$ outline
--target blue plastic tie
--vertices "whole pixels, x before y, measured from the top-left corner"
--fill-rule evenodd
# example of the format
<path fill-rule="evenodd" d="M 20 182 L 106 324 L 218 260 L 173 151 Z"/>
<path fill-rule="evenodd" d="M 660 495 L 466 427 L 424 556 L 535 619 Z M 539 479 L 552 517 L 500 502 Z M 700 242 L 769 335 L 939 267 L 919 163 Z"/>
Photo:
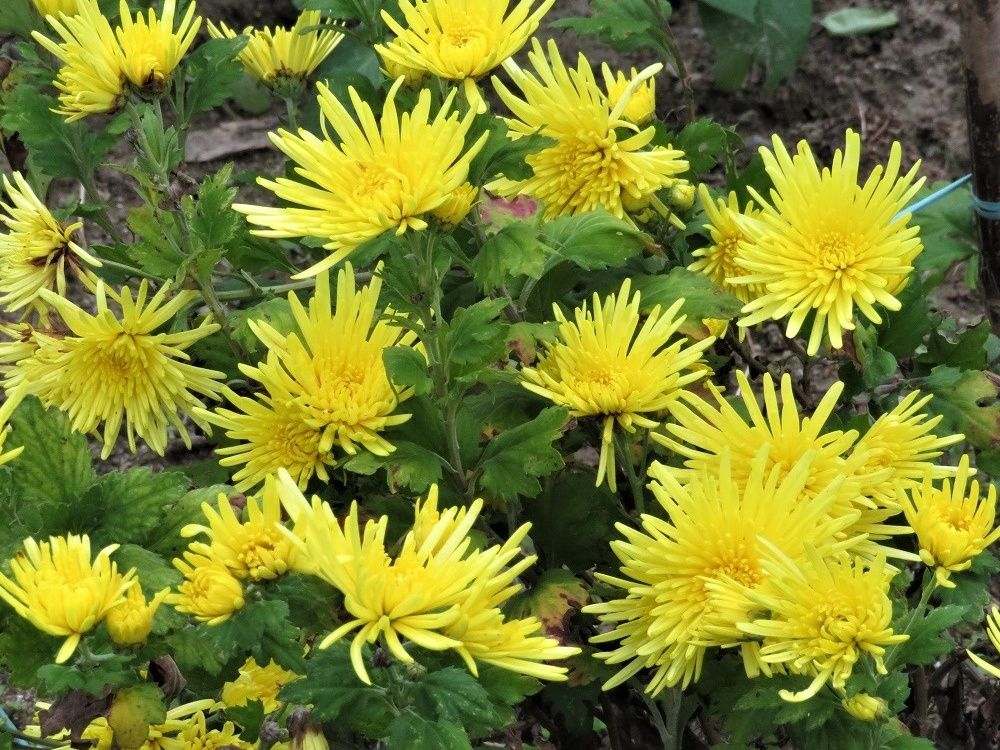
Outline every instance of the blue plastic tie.
<path fill-rule="evenodd" d="M 894 216 L 894 220 L 898 219 L 907 214 L 916 213 L 939 200 L 970 182 L 972 178 L 972 174 L 966 174 L 907 207 Z M 978 215 L 989 220 L 1000 221 L 1000 202 L 986 201 L 971 193 L 971 199 L 974 209 Z"/>
<path fill-rule="evenodd" d="M 11 730 L 17 731 L 17 727 L 8 716 L 2 707 L 0 707 L 0 722 L 7 728 Z M 12 737 L 12 742 L 15 747 L 32 748 L 36 746 L 20 738 Z"/>

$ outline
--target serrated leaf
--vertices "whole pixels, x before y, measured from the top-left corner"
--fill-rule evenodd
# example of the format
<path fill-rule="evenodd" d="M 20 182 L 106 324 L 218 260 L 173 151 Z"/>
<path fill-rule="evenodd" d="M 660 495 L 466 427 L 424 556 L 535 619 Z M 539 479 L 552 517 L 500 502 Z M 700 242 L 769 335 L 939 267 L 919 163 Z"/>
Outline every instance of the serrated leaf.
<path fill-rule="evenodd" d="M 129 260 L 142 270 L 152 275 L 167 278 L 174 277 L 185 260 L 185 256 L 179 249 L 177 224 L 173 214 L 156 214 L 147 206 L 139 206 L 128 211 L 127 220 L 129 228 L 138 240 L 127 248 Z"/>
<path fill-rule="evenodd" d="M 459 376 L 477 372 L 492 363 L 504 358 L 506 354 L 505 340 L 506 332 L 506 325 L 496 320 L 506 305 L 506 300 L 485 299 L 467 307 L 456 310 L 452 320 L 443 326 L 445 358 L 453 373 Z"/>
<path fill-rule="evenodd" d="M 525 518 L 532 523 L 531 536 L 545 563 L 551 567 L 566 565 L 571 571 L 582 571 L 609 557 L 610 552 L 607 541 L 615 536 L 614 522 L 625 519 L 617 497 L 604 486 L 595 487 L 593 473 L 567 472 L 559 475 L 540 496 L 524 505 Z M 567 534 L 566 529 L 573 529 L 573 534 Z"/>
<path fill-rule="evenodd" d="M 963 433 L 971 444 L 978 448 L 994 448 L 1000 441 L 1000 405 L 997 401 L 997 386 L 982 372 L 961 370 L 947 366 L 938 366 L 925 378 L 921 390 L 935 395 L 926 408 L 930 413 L 942 415 L 943 419 L 936 429 L 939 434 Z"/>
<path fill-rule="evenodd" d="M 991 328 L 988 320 L 983 322 L 962 332 L 953 343 L 937 331 L 933 332 L 927 342 L 927 352 L 920 357 L 920 361 L 940 365 L 946 365 L 962 370 L 984 370 L 987 366 L 987 342 L 991 333 Z"/>
<path fill-rule="evenodd" d="M 289 608 L 285 602 L 273 599 L 249 603 L 219 625 L 205 626 L 205 635 L 215 641 L 221 649 L 231 652 L 234 648 L 251 652 L 261 664 L 273 658 L 281 667 L 301 672 L 305 666 L 301 647 L 298 643 L 298 630 L 289 620 Z M 296 644 L 296 648 L 290 648 L 291 644 Z"/>
<path fill-rule="evenodd" d="M 542 229 L 544 241 L 556 254 L 586 270 L 601 270 L 611 267 L 619 267 L 640 253 L 648 238 L 631 224 L 602 210 L 598 210 L 577 216 L 560 217 L 543 225 Z"/>
<path fill-rule="evenodd" d="M 433 385 L 428 372 L 428 364 L 424 355 L 411 347 L 399 346 L 385 348 L 382 354 L 387 373 L 392 383 L 401 388 L 413 387 L 416 395 L 429 393 Z"/>
<path fill-rule="evenodd" d="M 467 138 L 467 142 L 473 142 L 487 130 L 489 134 L 485 143 L 470 165 L 469 180 L 474 184 L 480 184 L 493 177 L 501 175 L 512 180 L 521 180 L 529 178 L 534 170 L 525 162 L 528 156 L 555 142 L 551 139 L 535 134 L 511 140 L 507 126 L 501 120 L 479 118 Z"/>
<path fill-rule="evenodd" d="M 88 508 L 96 523 L 88 530 L 95 542 L 101 546 L 108 544 L 130 542 L 143 546 L 152 542 L 152 532 L 157 531 L 161 528 L 167 509 L 180 500 L 188 490 L 188 479 L 180 472 L 163 472 L 156 475 L 144 466 L 125 472 L 112 472 L 101 476 L 85 495 L 82 501 L 83 506 Z"/>
<path fill-rule="evenodd" d="M 237 193 L 236 188 L 230 186 L 232 175 L 232 164 L 227 164 L 215 174 L 200 184 L 196 199 L 190 199 L 186 206 L 190 228 L 194 237 L 206 249 L 218 249 L 224 247 L 235 235 L 242 220 L 239 214 L 230 209 Z"/>
<path fill-rule="evenodd" d="M 910 357 L 922 343 L 925 336 L 933 330 L 940 321 L 940 316 L 931 313 L 927 295 L 919 278 L 914 275 L 907 286 L 897 297 L 902 306 L 900 311 L 885 313 L 883 323 L 879 326 L 878 345 L 899 359 Z"/>
<path fill-rule="evenodd" d="M 871 389 L 885 382 L 898 368 L 898 362 L 892 354 L 878 346 L 877 339 L 877 333 L 874 327 L 866 324 L 859 323 L 853 333 L 853 340 L 857 357 L 861 366 L 862 378 L 865 388 Z"/>
<path fill-rule="evenodd" d="M 239 36 L 233 39 L 212 39 L 204 42 L 185 57 L 185 72 L 188 78 L 184 91 L 185 114 L 189 121 L 193 115 L 213 109 L 227 100 L 244 73 L 242 64 L 235 60 L 236 56 L 248 42 L 248 37 Z"/>
<path fill-rule="evenodd" d="M 202 628 L 191 626 L 171 633 L 164 638 L 171 654 L 183 674 L 196 670 L 200 670 L 212 676 L 219 675 L 232 649 L 222 647 L 212 639 L 205 637 Z"/>
<path fill-rule="evenodd" d="M 553 444 L 560 436 L 569 416 L 568 411 L 561 407 L 548 407 L 531 421 L 505 431 L 490 441 L 483 451 L 478 467 L 482 472 L 480 479 L 481 486 L 504 499 L 513 499 L 519 496 L 534 497 L 542 490 L 538 480 L 563 466 L 563 457 Z"/>
<path fill-rule="evenodd" d="M 316 651 L 308 661 L 305 676 L 285 686 L 278 696 L 284 702 L 312 706 L 311 712 L 314 719 L 323 722 L 334 722 L 348 726 L 369 736 L 384 736 L 396 711 L 384 687 L 378 684 L 366 685 L 359 679 L 352 666 L 347 646 L 342 644 L 335 644 L 328 649 Z M 372 678 L 377 684 L 380 676 L 375 670 L 370 670 Z"/>
<path fill-rule="evenodd" d="M 550 25 L 556 28 L 569 28 L 581 34 L 597 35 L 602 41 L 618 51 L 629 52 L 651 47 L 662 49 L 662 43 L 656 34 L 660 33 L 661 19 L 669 18 L 672 8 L 667 0 L 657 0 L 659 15 L 643 0 L 593 0 L 590 17 L 572 17 L 555 20 Z"/>
<path fill-rule="evenodd" d="M 232 334 L 237 343 L 251 356 L 261 356 L 266 352 L 266 348 L 249 327 L 249 321 L 262 322 L 266 323 L 279 332 L 286 335 L 296 330 L 296 325 L 290 305 L 286 298 L 273 298 L 253 306 L 231 312 L 228 317 L 228 321 L 232 328 Z"/>
<path fill-rule="evenodd" d="M 935 607 L 908 626 L 907 631 L 909 638 L 897 646 L 887 654 L 887 664 L 890 668 L 901 665 L 925 665 L 932 664 L 936 658 L 950 651 L 954 644 L 954 640 L 946 636 L 947 630 L 962 621 L 967 607 L 960 605 L 948 605 Z M 903 621 L 909 623 L 909 615 L 904 614 Z"/>
<path fill-rule="evenodd" d="M 758 0 L 754 20 L 750 22 L 705 3 L 699 5 L 702 25 L 715 54 L 715 74 L 718 85 L 725 90 L 733 91 L 741 87 L 755 63 L 763 64 L 766 70 L 764 84 L 765 90 L 771 90 L 794 70 L 805 51 L 812 19 L 812 0 Z"/>
<path fill-rule="evenodd" d="M 46 695 L 53 696 L 61 695 L 71 690 L 78 690 L 96 696 L 101 696 L 107 687 L 116 688 L 136 681 L 132 655 L 109 654 L 103 660 L 84 669 L 74 666 L 51 664 L 41 667 L 37 673 L 40 688 Z"/>
<path fill-rule="evenodd" d="M 920 226 L 920 237 L 924 248 L 914 262 L 915 269 L 925 277 L 925 288 L 929 289 L 938 284 L 953 265 L 979 253 L 975 224 L 975 216 L 971 200 L 971 192 L 967 187 L 955 191 L 941 198 L 914 215 L 911 223 Z M 948 184 L 940 182 L 924 188 L 918 193 L 917 200 Z"/>
<path fill-rule="evenodd" d="M 25 446 L 23 453 L 11 466 L 12 487 L 19 494 L 22 505 L 61 506 L 64 510 L 77 505 L 96 478 L 85 436 L 73 431 L 67 416 L 55 409 L 45 410 L 37 398 L 29 397 L 21 403 L 10 418 L 12 430 L 5 447 Z M 65 529 L 49 528 L 44 533 L 62 533 Z"/>
<path fill-rule="evenodd" d="M 539 237 L 539 228 L 532 222 L 514 222 L 504 227 L 485 242 L 473 260 L 471 265 L 478 287 L 485 292 L 495 289 L 507 283 L 512 277 L 525 276 L 535 279 L 540 278 L 545 269 L 545 263 L 549 250 Z"/>
<path fill-rule="evenodd" d="M 509 711 L 499 711 L 483 686 L 464 668 L 449 667 L 428 673 L 411 687 L 409 693 L 412 708 L 425 718 L 433 717 L 439 722 L 452 722 L 463 728 L 472 737 L 484 736 L 503 726 L 510 717 Z"/>
<path fill-rule="evenodd" d="M 205 502 L 215 504 L 220 494 L 229 495 L 233 489 L 228 485 L 219 484 L 192 490 L 176 500 L 167 512 L 165 521 L 160 528 L 155 540 L 151 540 L 147 545 L 149 549 L 167 559 L 180 556 L 183 550 L 187 547 L 188 541 L 180 535 L 180 529 L 189 524 L 206 522 L 200 505 Z"/>
<path fill-rule="evenodd" d="M 733 138 L 738 138 L 735 133 L 709 118 L 702 118 L 686 126 L 676 135 L 671 144 L 675 148 L 684 151 L 684 157 L 689 163 L 689 171 L 696 175 L 701 175 L 710 171 L 715 167 L 719 157 L 725 149 L 727 143 Z"/>
<path fill-rule="evenodd" d="M 666 275 L 634 277 L 632 283 L 633 289 L 642 293 L 640 302 L 642 311 L 647 313 L 658 304 L 664 311 L 680 299 L 684 300 L 680 313 L 689 316 L 689 322 L 699 322 L 705 318 L 731 319 L 739 314 L 743 306 L 739 299 L 725 292 L 704 275 L 676 266 Z"/>
<path fill-rule="evenodd" d="M 387 750 L 471 750 L 472 746 L 463 728 L 453 722 L 430 721 L 411 711 L 406 711 L 393 719 L 389 727 L 389 733 L 385 740 Z"/>
<path fill-rule="evenodd" d="M 565 569 L 553 569 L 544 572 L 531 588 L 519 593 L 509 601 L 506 610 L 510 616 L 520 618 L 535 617 L 541 622 L 544 633 L 565 643 L 568 636 L 569 618 L 589 601 L 589 593 L 582 581 Z"/>
<path fill-rule="evenodd" d="M 821 24 L 828 33 L 835 36 L 854 36 L 868 34 L 896 26 L 900 20 L 896 12 L 863 7 L 851 7 L 836 10 L 825 15 L 821 20 Z"/>

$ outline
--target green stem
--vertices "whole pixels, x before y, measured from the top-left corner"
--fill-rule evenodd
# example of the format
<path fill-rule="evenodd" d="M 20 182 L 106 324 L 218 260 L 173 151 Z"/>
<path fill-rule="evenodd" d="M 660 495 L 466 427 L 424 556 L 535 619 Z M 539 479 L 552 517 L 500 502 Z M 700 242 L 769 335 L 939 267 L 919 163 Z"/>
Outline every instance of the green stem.
<path fill-rule="evenodd" d="M 646 0 L 646 4 L 653 13 L 657 20 L 657 35 L 668 57 L 672 60 L 682 87 L 686 110 L 688 123 L 694 122 L 696 118 L 696 111 L 694 94 L 686 67 L 678 46 L 670 30 L 668 20 L 660 6 L 659 0 Z"/>
<path fill-rule="evenodd" d="M 298 129 L 298 108 L 294 97 L 290 96 L 283 96 L 286 108 L 288 123 L 288 129 L 295 133 Z"/>
<path fill-rule="evenodd" d="M 252 299 L 268 295 L 281 295 L 291 291 L 310 289 L 315 286 L 315 278 L 271 286 L 257 286 L 244 289 L 214 292 L 216 299 L 220 301 L 234 301 Z"/>
<path fill-rule="evenodd" d="M 20 743 L 14 741 L 14 747 L 19 748 L 62 748 L 67 746 L 64 741 L 53 740 L 45 738 L 32 736 L 15 729 L 11 729 L 7 727 L 0 725 L 0 734 L 6 734 L 15 740 L 20 740 Z"/>
<path fill-rule="evenodd" d="M 142 270 L 137 267 L 127 264 L 102 258 L 101 262 L 104 267 L 111 268 L 142 278 L 146 278 L 157 283 L 165 283 L 167 279 L 147 272 Z"/>
<path fill-rule="evenodd" d="M 905 626 L 898 634 L 908 635 L 910 630 L 926 610 L 931 598 L 937 587 L 937 581 L 932 568 L 926 568 L 923 575 L 921 596 L 916 606 L 907 621 Z M 898 645 L 894 645 L 887 650 L 884 660 L 886 667 L 891 671 L 897 666 L 894 662 L 894 658 L 898 650 Z"/>
<path fill-rule="evenodd" d="M 618 461 L 624 468 L 631 490 L 634 507 L 640 516 L 645 513 L 646 508 L 645 503 L 644 490 L 641 479 L 635 470 L 629 448 L 626 435 L 622 432 L 617 432 L 614 437 L 615 449 Z"/>

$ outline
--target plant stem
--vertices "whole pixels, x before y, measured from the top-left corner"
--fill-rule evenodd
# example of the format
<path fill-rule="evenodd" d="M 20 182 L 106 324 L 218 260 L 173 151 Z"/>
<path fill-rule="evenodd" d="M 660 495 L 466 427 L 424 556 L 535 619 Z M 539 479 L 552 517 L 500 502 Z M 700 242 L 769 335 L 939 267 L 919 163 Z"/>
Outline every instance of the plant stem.
<path fill-rule="evenodd" d="M 315 286 L 315 278 L 271 286 L 258 286 L 245 289 L 224 291 L 215 291 L 215 298 L 220 301 L 234 301 L 251 299 L 268 295 L 280 295 L 292 291 L 310 289 Z"/>
<path fill-rule="evenodd" d="M 165 283 L 167 279 L 147 272 L 142 270 L 137 267 L 127 264 L 102 258 L 101 262 L 103 266 L 121 271 L 137 277 L 144 278 L 160 283 Z"/>
<path fill-rule="evenodd" d="M 668 21 L 661 8 L 658 0 L 646 0 L 646 4 L 656 17 L 658 25 L 657 34 L 664 49 L 674 65 L 682 87 L 688 123 L 694 122 L 696 118 L 696 110 L 694 94 L 686 67 L 675 39 L 670 29 Z"/>
<path fill-rule="evenodd" d="M 293 132 L 298 131 L 298 108 L 293 96 L 288 95 L 283 97 L 286 107 L 288 123 L 288 128 Z"/>
<path fill-rule="evenodd" d="M 905 627 L 898 633 L 908 635 L 911 628 L 924 613 L 937 586 L 937 581 L 933 569 L 926 568 L 923 575 L 921 596 L 916 606 L 907 621 Z M 898 650 L 898 645 L 892 645 L 887 651 L 884 658 L 884 662 L 890 671 L 897 666 L 893 660 Z"/>
<path fill-rule="evenodd" d="M 636 472 L 629 449 L 626 435 L 620 432 L 615 434 L 615 449 L 619 463 L 623 465 L 628 479 L 632 495 L 634 508 L 640 515 L 644 514 L 646 509 L 642 479 Z"/>

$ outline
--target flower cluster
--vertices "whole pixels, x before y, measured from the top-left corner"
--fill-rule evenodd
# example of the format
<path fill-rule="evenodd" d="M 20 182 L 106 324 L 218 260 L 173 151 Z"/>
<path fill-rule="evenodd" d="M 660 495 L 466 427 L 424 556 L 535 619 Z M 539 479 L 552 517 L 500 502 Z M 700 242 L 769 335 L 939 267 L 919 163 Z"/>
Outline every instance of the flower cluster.
<path fill-rule="evenodd" d="M 61 114 L 71 122 L 91 115 L 114 112 L 121 108 L 132 92 L 143 96 L 160 92 L 166 88 L 173 72 L 196 38 L 201 22 L 194 3 L 189 3 L 185 14 L 175 26 L 176 0 L 165 0 L 160 18 L 151 8 L 145 17 L 141 12 L 133 16 L 125 0 L 120 3 L 120 25 L 114 28 L 102 13 L 97 0 L 77 0 L 74 15 L 47 16 L 49 22 L 61 41 L 57 42 L 36 31 L 32 36 L 62 63 L 55 84 L 60 91 Z"/>
<path fill-rule="evenodd" d="M 309 503 L 286 471 L 279 472 L 278 489 L 282 503 L 294 523 L 293 531 L 287 532 L 306 561 L 303 568 L 331 584 L 344 595 L 344 606 L 351 618 L 321 641 L 322 649 L 353 633 L 350 651 L 355 670 L 362 682 L 371 683 L 362 655 L 362 647 L 382 639 L 392 655 L 404 663 L 413 663 L 414 657 L 403 646 L 404 639 L 430 651 L 455 651 L 473 674 L 478 674 L 477 661 L 546 680 L 566 680 L 566 668 L 543 663 L 579 654 L 579 648 L 558 645 L 558 641 L 541 633 L 541 624 L 536 618 L 512 619 L 505 616 L 500 607 L 521 589 L 517 577 L 535 562 L 535 556 L 527 556 L 514 563 L 531 524 L 520 526 L 503 544 L 482 549 L 473 548 L 469 533 L 484 504 L 478 499 L 468 508 L 439 509 L 436 484 L 425 501 L 415 506 L 413 528 L 405 535 L 395 556 L 388 553 L 386 536 L 388 517 L 360 524 L 358 504 L 354 502 L 346 519 L 341 520 L 316 496 Z"/>
<path fill-rule="evenodd" d="M 387 376 L 382 352 L 391 347 L 409 347 L 422 352 L 415 333 L 393 322 L 391 309 L 378 320 L 378 301 L 383 281 L 376 275 L 368 285 L 358 289 L 351 264 L 338 272 L 334 306 L 327 271 L 317 276 L 315 293 L 306 309 L 292 292 L 288 297 L 299 331 L 284 334 L 262 321 L 251 321 L 251 328 L 268 349 L 267 359 L 255 366 L 241 365 L 243 372 L 265 388 L 253 397 L 242 396 L 227 388 L 224 394 L 237 410 L 218 408 L 214 413 L 203 410 L 201 416 L 224 429 L 237 444 L 219 450 L 223 465 L 244 465 L 233 477 L 240 490 L 253 488 L 282 467 L 292 473 L 301 489 L 315 475 L 328 480 L 327 466 L 334 462 L 333 450 L 354 456 L 361 448 L 383 457 L 394 449 L 379 433 L 386 428 L 409 420 L 409 414 L 395 414 L 397 406 L 414 394 L 412 388 L 397 388 Z"/>
<path fill-rule="evenodd" d="M 828 684 L 842 694 L 856 663 L 867 654 L 877 672 L 885 673 L 885 649 L 907 637 L 893 631 L 889 584 L 896 571 L 885 558 L 917 559 L 886 540 L 900 534 L 916 534 L 921 558 L 946 586 L 951 572 L 963 569 L 1000 535 L 994 528 L 994 490 L 983 504 L 975 481 L 967 494 L 968 461 L 965 457 L 957 469 L 934 464 L 944 449 L 963 439 L 961 435 L 937 436 L 931 430 L 940 421 L 919 411 L 928 401 L 914 392 L 872 423 L 865 435 L 826 427 L 843 386 L 836 382 L 809 417 L 799 417 L 789 375 L 784 375 L 779 393 L 769 375 L 764 377 L 762 406 L 743 373 L 737 373 L 742 408 L 738 410 L 712 385 L 713 404 L 688 391 L 668 406 L 673 419 L 652 437 L 684 459 L 680 466 L 656 462 L 649 468 L 650 487 L 665 516 L 642 515 L 641 531 L 619 524 L 624 540 L 611 543 L 624 577 L 600 575 L 602 580 L 625 591 L 626 596 L 586 607 L 612 627 L 592 640 L 619 644 L 598 657 L 624 667 L 604 687 L 617 685 L 646 668 L 655 670 L 647 689 L 654 694 L 666 687 L 685 686 L 699 678 L 707 649 L 740 647 L 748 677 L 782 672 L 810 677 L 810 684 L 798 693 L 783 693 L 787 700 L 806 700 Z M 906 525 L 886 523 L 905 512 Z"/>

